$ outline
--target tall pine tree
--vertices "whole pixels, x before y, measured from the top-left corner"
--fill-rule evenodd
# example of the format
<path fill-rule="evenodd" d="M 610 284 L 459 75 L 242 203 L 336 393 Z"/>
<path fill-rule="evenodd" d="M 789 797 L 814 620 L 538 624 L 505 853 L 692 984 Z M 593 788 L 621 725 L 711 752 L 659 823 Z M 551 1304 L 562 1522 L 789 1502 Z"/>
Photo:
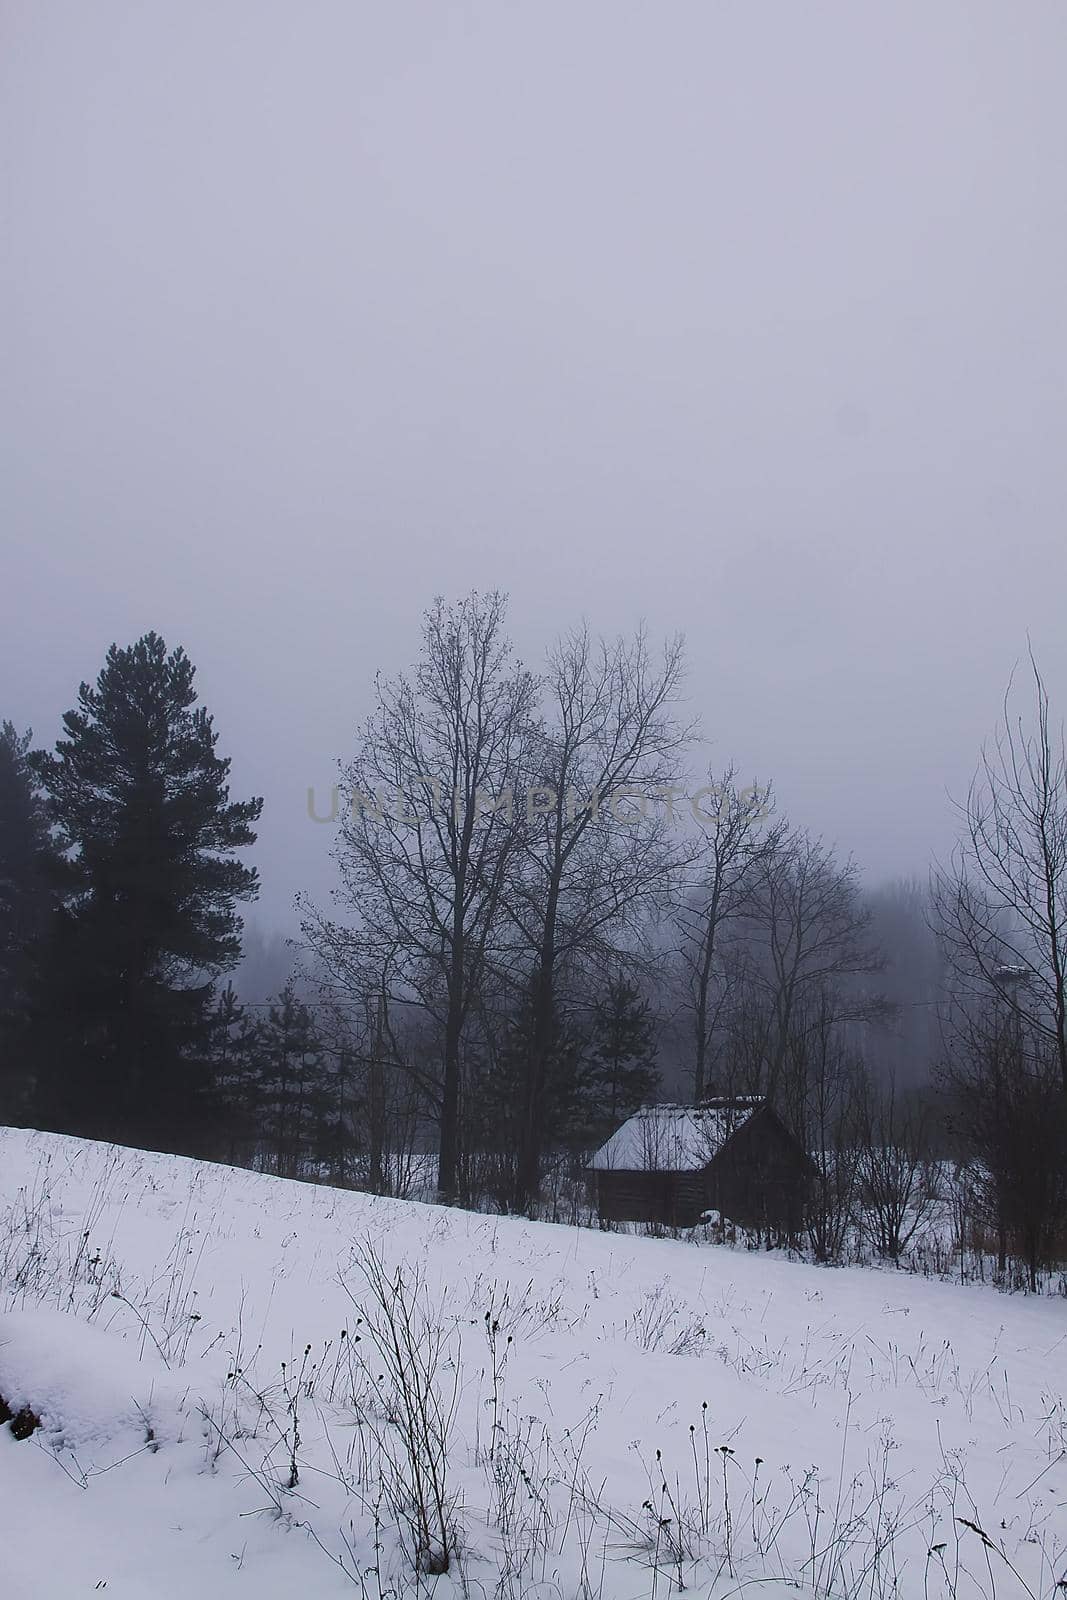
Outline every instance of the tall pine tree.
<path fill-rule="evenodd" d="M 95 686 L 82 683 L 76 709 L 67 712 L 55 754 L 33 757 L 64 857 L 63 907 L 56 921 L 39 1010 L 44 1048 L 40 1053 L 41 1116 L 56 1127 L 183 1146 L 193 1139 L 207 1067 L 214 980 L 239 960 L 241 925 L 235 905 L 257 896 L 257 873 L 234 855 L 253 843 L 262 800 L 230 801 L 228 785 L 229 760 L 218 756 L 212 718 L 197 702 L 193 666 L 180 647 L 169 653 L 163 639 L 151 632 L 125 650 L 112 645 Z"/>

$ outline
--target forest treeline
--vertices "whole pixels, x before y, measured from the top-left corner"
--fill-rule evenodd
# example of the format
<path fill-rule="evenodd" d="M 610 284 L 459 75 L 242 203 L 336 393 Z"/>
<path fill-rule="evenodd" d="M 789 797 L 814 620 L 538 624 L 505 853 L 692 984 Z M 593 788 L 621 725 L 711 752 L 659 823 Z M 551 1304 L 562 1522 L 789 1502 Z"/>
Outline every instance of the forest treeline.
<path fill-rule="evenodd" d="M 1067 1207 L 1067 766 L 1036 664 L 1019 715 L 1014 687 L 961 810 L 959 848 L 927 881 L 867 889 L 856 864 L 779 809 L 772 783 L 735 770 L 696 770 L 699 731 L 683 698 L 684 642 L 565 632 L 533 671 L 518 660 L 507 633 L 505 597 L 475 594 L 427 611 L 410 671 L 374 680 L 374 701 L 330 798 L 337 886 L 328 908 L 302 896 L 292 966 L 268 997 L 241 983 L 242 910 L 259 892 L 253 853 L 262 800 L 233 800 L 212 717 L 197 699 L 192 662 L 153 633 L 109 652 L 94 684 L 83 683 L 51 752 L 9 721 L 0 737 L 0 1114 L 8 1121 L 253 1164 L 270 1171 L 403 1194 L 432 1188 L 444 1200 L 539 1215 L 582 1214 L 582 1161 L 633 1110 L 650 1100 L 765 1095 L 816 1160 L 806 1240 L 819 1259 L 842 1259 L 860 1226 L 880 1254 L 898 1260 L 934 1206 L 953 1210 L 958 1245 L 1019 1262 L 1029 1282 L 1063 1255 Z"/>

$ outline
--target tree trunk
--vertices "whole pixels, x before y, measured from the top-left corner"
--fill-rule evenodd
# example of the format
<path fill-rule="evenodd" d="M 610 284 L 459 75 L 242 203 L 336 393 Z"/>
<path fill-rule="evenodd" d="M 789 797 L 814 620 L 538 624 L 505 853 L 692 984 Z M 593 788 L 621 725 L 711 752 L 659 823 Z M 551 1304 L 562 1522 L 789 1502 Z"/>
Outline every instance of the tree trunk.
<path fill-rule="evenodd" d="M 457 893 L 449 975 L 448 1004 L 445 1028 L 438 1173 L 437 1190 L 442 1203 L 451 1203 L 456 1199 L 459 1158 L 459 1100 L 462 1032 L 464 1016 L 465 944 L 462 929 L 462 910 Z"/>
<path fill-rule="evenodd" d="M 529 1212 L 537 1198 L 544 1141 L 544 1095 L 551 1051 L 555 1005 L 555 969 L 557 956 L 555 933 L 558 912 L 559 878 L 550 883 L 546 904 L 544 925 L 533 991 L 532 1035 L 528 1054 L 519 1152 L 516 1171 L 515 1206 L 516 1211 Z"/>

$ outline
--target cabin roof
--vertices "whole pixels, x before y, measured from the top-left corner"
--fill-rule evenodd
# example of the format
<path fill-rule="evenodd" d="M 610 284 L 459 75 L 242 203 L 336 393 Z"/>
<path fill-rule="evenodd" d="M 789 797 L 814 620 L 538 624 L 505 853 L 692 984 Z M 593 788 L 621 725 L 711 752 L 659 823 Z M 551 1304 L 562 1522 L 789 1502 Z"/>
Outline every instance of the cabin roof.
<path fill-rule="evenodd" d="M 725 1145 L 766 1103 L 762 1097 L 733 1097 L 706 1101 L 696 1105 L 667 1104 L 645 1107 L 629 1118 L 594 1155 L 589 1163 L 590 1170 L 641 1172 L 666 1171 L 699 1171 L 715 1159 Z"/>

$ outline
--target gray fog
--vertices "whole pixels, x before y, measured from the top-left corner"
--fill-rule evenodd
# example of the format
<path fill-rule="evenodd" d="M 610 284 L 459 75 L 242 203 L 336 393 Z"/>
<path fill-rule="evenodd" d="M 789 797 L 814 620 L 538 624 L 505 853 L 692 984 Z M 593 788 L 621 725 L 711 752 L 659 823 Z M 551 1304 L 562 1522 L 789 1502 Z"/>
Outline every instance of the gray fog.
<path fill-rule="evenodd" d="M 153 628 L 191 653 L 239 794 L 263 793 L 261 921 L 288 925 L 293 892 L 328 890 L 330 830 L 307 821 L 308 785 L 324 794 L 372 696 L 374 671 L 401 668 L 417 651 L 419 614 L 437 592 L 507 588 L 516 643 L 532 665 L 555 632 L 584 615 L 596 631 L 686 632 L 691 710 L 701 713 L 712 759 L 776 781 L 784 810 L 856 854 L 869 878 L 924 872 L 955 831 L 949 794 L 962 791 L 1029 633 L 1058 712 L 1067 706 L 1065 583 L 1067 10 L 1056 0 L 893 0 L 892 4 L 615 0 L 378 0 L 156 4 L 5 1 L 0 6 L 0 512 L 0 712 L 47 742 L 109 646 Z"/>

